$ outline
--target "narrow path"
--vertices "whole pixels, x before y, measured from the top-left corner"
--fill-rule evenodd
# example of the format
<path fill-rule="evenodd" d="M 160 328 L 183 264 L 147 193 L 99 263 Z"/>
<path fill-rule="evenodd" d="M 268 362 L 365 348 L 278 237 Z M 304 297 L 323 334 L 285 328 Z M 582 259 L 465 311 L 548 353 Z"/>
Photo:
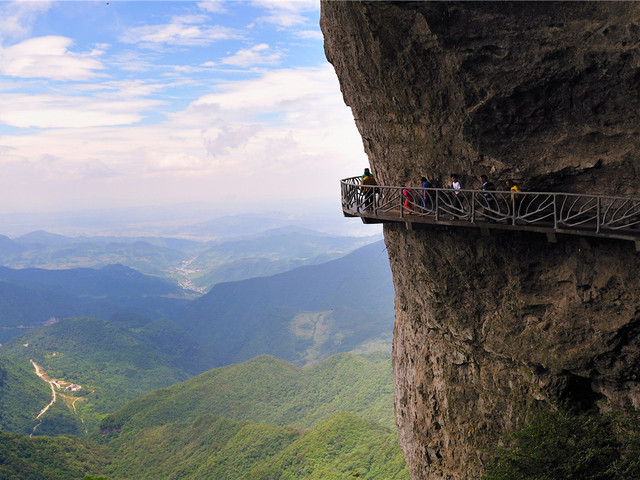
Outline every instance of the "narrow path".
<path fill-rule="evenodd" d="M 36 417 L 36 419 L 40 419 L 41 416 L 56 402 L 57 396 L 56 390 L 53 382 L 47 379 L 45 375 L 42 371 L 40 367 L 31 359 L 30 361 L 34 367 L 36 375 L 49 384 L 52 394 L 52 398 L 48 405 L 45 406 Z M 41 421 L 35 425 L 30 436 L 32 436 L 40 425 L 43 422 Z"/>
<path fill-rule="evenodd" d="M 57 398 L 55 387 L 53 382 L 47 379 L 45 375 L 42 371 L 40 367 L 32 360 L 30 360 L 35 369 L 36 374 L 42 379 L 49 384 L 52 392 L 52 398 L 49 404 L 43 409 L 41 411 L 36 418 L 40 418 L 55 402 Z"/>

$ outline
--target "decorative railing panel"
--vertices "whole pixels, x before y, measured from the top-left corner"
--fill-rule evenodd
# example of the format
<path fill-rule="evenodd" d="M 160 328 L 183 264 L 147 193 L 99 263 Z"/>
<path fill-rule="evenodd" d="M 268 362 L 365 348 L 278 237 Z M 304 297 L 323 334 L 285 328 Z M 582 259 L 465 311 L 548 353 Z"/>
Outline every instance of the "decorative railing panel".
<path fill-rule="evenodd" d="M 450 224 L 464 226 L 464 222 L 497 228 L 501 226 L 518 227 L 524 230 L 541 230 L 629 239 L 640 238 L 640 199 L 594 195 L 547 192 L 526 192 L 462 190 L 389 186 L 362 186 L 359 176 L 341 180 L 342 206 L 344 214 L 382 221 L 396 221 Z"/>

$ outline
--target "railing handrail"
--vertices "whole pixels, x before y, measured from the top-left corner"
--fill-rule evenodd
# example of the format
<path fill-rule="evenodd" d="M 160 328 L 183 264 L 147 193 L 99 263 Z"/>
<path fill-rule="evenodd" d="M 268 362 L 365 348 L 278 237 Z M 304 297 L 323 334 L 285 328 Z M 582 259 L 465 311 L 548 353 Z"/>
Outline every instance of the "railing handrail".
<path fill-rule="evenodd" d="M 517 192 L 509 190 L 489 190 L 467 189 L 461 189 L 455 190 L 451 187 L 430 187 L 402 186 L 380 185 L 373 185 L 373 187 L 381 188 L 396 189 L 402 190 L 403 189 L 434 191 L 440 191 L 451 192 L 456 191 L 468 193 L 501 193 L 519 195 L 557 195 L 578 197 L 591 198 L 597 198 L 617 200 L 640 201 L 640 198 L 630 197 L 611 196 L 600 194 L 587 194 L 567 192 L 533 191 L 519 191 Z M 343 183 L 349 180 L 357 180 L 358 184 L 351 184 L 347 183 L 347 185 L 363 186 L 359 183 L 362 177 L 356 176 L 340 180 Z M 372 185 L 364 185 L 364 187 L 372 187 Z"/>
<path fill-rule="evenodd" d="M 458 189 L 438 187 L 425 187 L 378 185 L 361 185 L 361 177 L 351 177 L 341 180 L 342 203 L 343 213 L 347 216 L 359 216 L 368 221 L 444 224 L 458 226 L 484 226 L 488 228 L 502 228 L 549 232 L 556 232 L 610 238 L 622 238 L 636 241 L 636 248 L 640 249 L 640 198 L 563 192 L 540 192 L 504 190 Z"/>

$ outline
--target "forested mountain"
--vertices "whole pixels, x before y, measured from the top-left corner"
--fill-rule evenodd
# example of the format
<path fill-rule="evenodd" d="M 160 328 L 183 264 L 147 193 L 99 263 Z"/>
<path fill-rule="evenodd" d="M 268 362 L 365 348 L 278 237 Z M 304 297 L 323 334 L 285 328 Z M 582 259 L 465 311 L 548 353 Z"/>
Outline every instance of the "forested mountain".
<path fill-rule="evenodd" d="M 212 361 L 207 353 L 182 329 L 168 320 L 150 320 L 129 315 L 118 315 L 107 321 L 96 317 L 65 319 L 49 326 L 31 330 L 23 336 L 0 347 L 0 356 L 22 360 L 25 365 L 32 359 L 43 368 L 49 378 L 63 380 L 82 386 L 83 401 L 74 406 L 83 425 L 81 430 L 78 422 L 63 417 L 77 417 L 72 411 L 63 409 L 59 414 L 58 425 L 45 426 L 38 433 L 60 434 L 67 433 L 82 435 L 94 428 L 101 416 L 154 389 L 178 383 L 210 368 Z M 50 395 L 39 405 L 40 409 L 50 400 Z M 33 378 L 47 385 L 35 377 L 32 370 L 28 380 Z"/>
<path fill-rule="evenodd" d="M 25 434 L 30 434 L 37 422 L 35 418 L 41 410 L 51 400 L 51 392 L 49 386 L 37 377 L 28 362 L 13 361 L 5 358 L 0 358 L 0 430 L 3 430 Z"/>
<path fill-rule="evenodd" d="M 317 366 L 301 369 L 276 358 L 263 356 L 245 363 L 212 370 L 180 384 L 156 391 L 127 405 L 103 421 L 101 432 L 93 437 L 118 453 L 109 471 L 117 478 L 127 471 L 127 478 L 182 478 L 189 479 L 212 478 L 220 479 L 305 478 L 343 478 L 353 472 L 364 478 L 408 478 L 396 436 L 392 431 L 393 415 L 391 364 L 388 357 L 365 358 L 349 354 L 342 354 L 330 358 Z M 165 455 L 170 447 L 172 456 Z"/>
<path fill-rule="evenodd" d="M 160 478 L 235 480 L 239 479 L 254 480 L 274 479 L 303 480 L 342 480 L 346 478 L 358 478 L 370 480 L 409 480 L 409 475 L 395 433 L 372 422 L 350 413 L 341 413 L 333 416 L 310 429 L 302 430 L 284 426 L 240 422 L 206 414 L 189 423 L 174 422 L 139 431 L 126 442 L 119 445 L 111 463 L 106 468 L 109 479 L 148 480 Z"/>
<path fill-rule="evenodd" d="M 392 377 L 388 354 L 362 356 L 334 353 L 344 351 L 388 351 L 393 322 L 393 292 L 384 244 L 378 242 L 326 263 L 301 267 L 281 274 L 218 284 L 206 295 L 191 301 L 183 290 L 161 279 L 147 276 L 121 265 L 53 271 L 0 267 L 0 302 L 4 302 L 6 318 L 22 335 L 0 346 L 0 367 L 0 428 L 26 434 L 34 432 L 34 439 L 0 434 L 0 478 L 79 478 L 83 475 L 108 476 L 109 480 L 171 478 L 261 479 L 268 478 L 310 479 L 367 478 L 409 479 L 393 428 Z M 243 252 L 252 251 L 260 258 L 271 256 L 282 266 L 322 249 L 327 257 L 339 254 L 340 244 L 323 237 L 307 246 L 303 242 L 313 233 L 273 231 L 256 240 L 209 243 L 202 256 L 241 266 Z M 51 378 L 83 386 L 76 392 L 59 391 L 56 402 L 37 420 L 38 413 L 51 401 L 51 386 L 35 375 L 31 359 Z M 58 248 L 66 245 L 68 239 L 39 233 L 24 238 L 22 247 L 46 241 Z M 104 447 L 70 438 L 41 438 L 64 433 L 85 436 L 90 436 Z M 290 233 L 296 237 L 296 249 L 282 240 Z M 310 367 L 300 368 L 276 356 Z M 26 462 L 23 455 L 33 455 L 35 459 Z M 32 328 L 47 319 L 49 324 Z M 229 365 L 208 371 L 214 365 Z"/>
<path fill-rule="evenodd" d="M 316 362 L 337 352 L 350 351 L 383 340 L 388 346 L 393 326 L 393 287 L 384 243 L 378 242 L 361 248 L 342 258 L 319 265 L 302 267 L 275 276 L 218 284 L 206 295 L 189 303 L 176 320 L 189 332 L 211 351 L 218 366 L 240 362 L 264 353 L 276 356 L 299 365 Z"/>
<path fill-rule="evenodd" d="M 58 437 L 30 437 L 0 431 L 0 479 L 5 480 L 80 480 L 91 474 L 101 474 L 109 461 L 108 452 L 105 448 L 77 438 L 64 436 Z M 97 477 L 86 477 L 88 479 Z"/>
<path fill-rule="evenodd" d="M 393 429 L 392 376 L 389 356 L 365 357 L 341 353 L 316 366 L 302 369 L 272 357 L 263 356 L 242 364 L 214 369 L 182 383 L 155 391 L 126 405 L 112 415 L 107 416 L 89 441 L 67 438 L 30 438 L 0 433 L 0 478 L 61 479 L 78 479 L 85 475 L 105 476 L 111 480 L 173 478 L 199 480 L 203 478 L 260 480 L 268 478 L 321 480 L 350 478 L 408 480 L 409 475 Z"/>
<path fill-rule="evenodd" d="M 64 270 L 24 269 L 17 270 L 0 266 L 0 342 L 4 342 L 24 332 L 26 328 L 32 328 L 60 318 L 75 316 L 97 315 L 105 318 L 119 312 L 136 313 L 154 319 L 165 317 L 173 317 L 192 295 L 166 280 L 141 274 L 132 269 L 119 265 L 111 265 L 97 270 L 86 268 Z"/>
<path fill-rule="evenodd" d="M 155 391 L 131 402 L 104 420 L 101 427 L 124 432 L 170 422 L 178 418 L 184 421 L 192 421 L 202 414 L 213 414 L 238 421 L 290 425 L 300 428 L 308 428 L 338 412 L 347 411 L 358 414 L 389 428 L 394 426 L 392 372 L 389 356 L 383 354 L 367 357 L 350 354 L 337 354 L 312 367 L 301 368 L 280 359 L 269 356 L 260 356 L 243 363 L 213 369 L 179 384 Z"/>
<path fill-rule="evenodd" d="M 70 433 L 82 435 L 96 425 L 99 417 L 152 390 L 180 382 L 218 365 L 226 365 L 264 353 L 295 361 L 298 365 L 313 364 L 340 351 L 388 350 L 393 321 L 392 291 L 384 246 L 378 243 L 326 264 L 301 268 L 281 275 L 219 285 L 190 315 L 203 315 L 195 329 L 188 321 L 181 321 L 182 327 L 169 319 L 152 319 L 138 315 L 124 313 L 112 315 L 105 319 L 96 316 L 55 319 L 45 326 L 20 330 L 24 334 L 0 346 L 0 356 L 22 360 L 26 366 L 32 358 L 49 376 L 82 385 L 83 402 L 74 404 L 79 417 L 62 408 L 56 408 L 47 413 L 37 433 Z M 124 300 L 152 301 L 154 293 L 163 293 L 177 288 L 156 279 L 149 279 L 125 267 L 114 267 L 96 271 L 85 269 L 67 271 L 13 270 L 0 268 L 0 274 L 14 281 L 37 285 L 45 295 L 60 295 L 66 299 L 83 301 L 102 291 L 110 292 L 103 301 L 120 298 L 121 304 L 115 307 L 123 309 Z M 366 290 L 371 296 L 362 309 L 357 306 Z M 217 320 L 206 324 L 208 318 L 223 312 L 221 328 Z M 44 309 L 50 306 L 32 302 L 26 304 Z M 28 291 L 23 300 L 28 302 Z"/>

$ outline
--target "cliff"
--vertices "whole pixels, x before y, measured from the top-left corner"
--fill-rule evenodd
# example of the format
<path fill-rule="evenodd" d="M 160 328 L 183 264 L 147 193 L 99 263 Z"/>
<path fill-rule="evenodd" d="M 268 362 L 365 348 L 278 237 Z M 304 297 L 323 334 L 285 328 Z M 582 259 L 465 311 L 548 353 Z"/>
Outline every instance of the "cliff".
<path fill-rule="evenodd" d="M 557 3 L 547 2 L 359 2 L 323 1 L 321 20 L 327 58 L 336 70 L 346 103 L 351 107 L 373 171 L 381 184 L 418 186 L 422 174 L 444 183 L 452 171 L 461 174 L 464 188 L 476 187 L 478 174 L 488 174 L 497 185 L 511 177 L 526 189 L 639 196 L 640 4 L 632 2 Z M 640 281 L 636 274 L 640 260 L 631 243 L 566 237 L 553 244 L 534 234 L 495 233 L 488 237 L 444 226 L 410 232 L 401 225 L 385 225 L 385 235 L 396 293 L 396 319 L 394 341 L 395 405 L 401 444 L 414 479 L 471 479 L 480 475 L 487 448 L 506 430 L 522 424 L 530 407 L 551 405 L 561 399 L 583 408 L 608 409 L 640 405 Z"/>

